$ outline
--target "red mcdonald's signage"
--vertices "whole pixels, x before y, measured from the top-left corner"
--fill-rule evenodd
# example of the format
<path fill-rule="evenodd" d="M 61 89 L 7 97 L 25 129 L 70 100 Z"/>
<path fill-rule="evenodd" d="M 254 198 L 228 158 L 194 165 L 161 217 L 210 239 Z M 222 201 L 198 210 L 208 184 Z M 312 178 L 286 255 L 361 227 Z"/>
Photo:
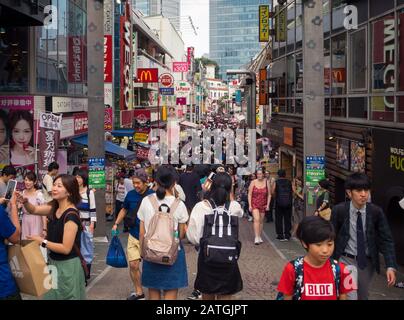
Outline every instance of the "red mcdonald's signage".
<path fill-rule="evenodd" d="M 159 82 L 158 69 L 156 68 L 138 68 L 137 77 L 137 82 L 144 83 L 155 83 Z"/>

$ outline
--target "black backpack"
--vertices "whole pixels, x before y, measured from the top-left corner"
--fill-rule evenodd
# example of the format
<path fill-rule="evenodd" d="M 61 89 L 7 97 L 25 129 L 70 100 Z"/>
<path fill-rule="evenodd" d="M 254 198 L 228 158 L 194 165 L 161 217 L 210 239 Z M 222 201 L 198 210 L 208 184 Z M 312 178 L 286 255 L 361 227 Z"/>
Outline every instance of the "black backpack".
<path fill-rule="evenodd" d="M 241 243 L 238 239 L 238 216 L 231 216 L 229 210 L 230 202 L 227 202 L 224 207 L 217 207 L 213 201 L 209 199 L 209 203 L 213 210 L 213 214 L 205 215 L 205 221 L 204 225 L 203 236 L 200 241 L 201 249 L 205 263 L 215 265 L 224 265 L 235 264 L 239 258 L 241 247 Z"/>
<path fill-rule="evenodd" d="M 287 179 L 281 178 L 276 181 L 275 194 L 276 192 L 276 205 L 279 207 L 284 208 L 288 208 L 292 206 L 292 197 L 293 195 L 291 182 Z"/>

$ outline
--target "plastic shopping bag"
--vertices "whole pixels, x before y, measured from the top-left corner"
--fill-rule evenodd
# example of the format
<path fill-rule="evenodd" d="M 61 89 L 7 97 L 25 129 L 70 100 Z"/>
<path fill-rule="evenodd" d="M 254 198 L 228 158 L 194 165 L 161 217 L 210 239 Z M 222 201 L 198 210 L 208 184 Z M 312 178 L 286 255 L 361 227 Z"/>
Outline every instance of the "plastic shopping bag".
<path fill-rule="evenodd" d="M 118 237 L 119 236 L 114 235 L 112 238 L 108 251 L 106 259 L 106 264 L 116 268 L 125 268 L 128 266 L 125 254 L 121 243 Z"/>
<path fill-rule="evenodd" d="M 81 234 L 81 246 L 80 250 L 83 257 L 87 264 L 91 264 L 93 260 L 94 256 L 94 251 L 93 236 L 85 227 L 83 231 Z"/>

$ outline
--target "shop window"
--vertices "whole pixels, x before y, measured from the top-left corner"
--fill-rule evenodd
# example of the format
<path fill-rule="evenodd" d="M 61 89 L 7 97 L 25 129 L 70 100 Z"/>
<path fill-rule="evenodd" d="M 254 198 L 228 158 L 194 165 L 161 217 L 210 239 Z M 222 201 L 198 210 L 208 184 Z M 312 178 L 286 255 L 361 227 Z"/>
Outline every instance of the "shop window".
<path fill-rule="evenodd" d="M 330 12 L 331 14 L 330 5 L 330 0 L 323 0 L 323 27 L 324 33 L 328 34 L 330 31 L 330 23 L 331 19 Z"/>
<path fill-rule="evenodd" d="M 399 31 L 398 29 L 399 39 L 398 44 L 399 48 L 398 65 L 397 71 L 398 73 L 399 81 L 398 86 L 398 90 L 404 92 L 404 9 L 398 12 L 399 25 L 398 23 L 398 25 Z"/>
<path fill-rule="evenodd" d="M 404 96 L 400 96 L 396 98 L 398 103 L 397 106 L 397 121 L 400 123 L 404 123 Z"/>
<path fill-rule="evenodd" d="M 343 0 L 333 0 L 332 3 L 332 28 L 333 32 L 339 31 L 343 29 L 344 27 L 343 23 L 346 16 L 344 13 L 344 8 L 347 4 L 347 1 Z"/>
<path fill-rule="evenodd" d="M 303 7 L 302 0 L 296 0 L 296 49 L 298 49 L 302 48 L 303 29 L 302 24 L 303 26 L 303 13 L 302 15 L 303 9 L 302 10 Z"/>
<path fill-rule="evenodd" d="M 376 97 L 372 97 L 371 100 L 371 118 L 372 120 L 381 121 L 388 121 L 390 122 L 394 121 L 395 106 L 394 101 L 394 96 L 380 96 Z"/>
<path fill-rule="evenodd" d="M 353 98 L 349 98 L 349 118 L 358 118 L 367 119 L 368 117 L 367 98 L 365 97 L 357 97 Z"/>
<path fill-rule="evenodd" d="M 371 64 L 372 70 L 372 89 L 373 93 L 377 93 L 384 94 L 390 92 L 394 92 L 395 88 L 395 22 L 394 15 L 390 15 L 382 18 L 383 19 L 378 20 L 372 24 L 372 60 Z"/>
<path fill-rule="evenodd" d="M 347 113 L 346 112 L 346 99 L 344 98 L 335 98 L 331 99 L 331 116 L 334 117 L 341 117 L 345 118 Z"/>
<path fill-rule="evenodd" d="M 26 27 L 1 27 L 0 32 L 0 92 L 28 92 L 28 33 L 29 29 Z"/>
<path fill-rule="evenodd" d="M 289 52 L 294 51 L 295 39 L 296 41 L 295 32 L 295 7 L 294 3 L 290 5 L 289 6 L 287 10 L 287 51 Z"/>
<path fill-rule="evenodd" d="M 331 69 L 332 91 L 332 95 L 340 95 L 346 93 L 346 35 L 345 33 L 333 38 L 332 37 L 331 59 L 331 63 L 332 71 Z"/>
<path fill-rule="evenodd" d="M 295 63 L 295 56 L 293 55 L 289 55 L 287 58 L 287 97 L 294 97 L 295 89 L 295 74 L 296 70 Z"/>
<path fill-rule="evenodd" d="M 349 35 L 350 43 L 350 90 L 367 90 L 367 62 L 366 29 L 361 29 L 361 30 L 354 32 Z"/>
<path fill-rule="evenodd" d="M 370 0 L 370 15 L 371 17 L 375 17 L 380 15 L 394 8 L 394 0 Z"/>

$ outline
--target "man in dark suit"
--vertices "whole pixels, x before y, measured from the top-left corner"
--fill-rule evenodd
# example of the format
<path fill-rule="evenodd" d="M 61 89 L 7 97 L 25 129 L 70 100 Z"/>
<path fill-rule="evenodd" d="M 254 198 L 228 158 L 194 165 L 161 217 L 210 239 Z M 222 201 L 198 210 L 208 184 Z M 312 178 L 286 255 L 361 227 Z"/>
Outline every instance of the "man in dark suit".
<path fill-rule="evenodd" d="M 347 295 L 350 300 L 367 300 L 369 288 L 374 272 L 380 273 L 379 253 L 383 254 L 387 270 L 386 274 L 387 278 L 388 286 L 393 286 L 396 280 L 396 271 L 397 267 L 393 240 L 388 223 L 382 209 L 374 204 L 368 202 L 370 186 L 370 180 L 364 173 L 354 173 L 345 181 L 345 189 L 351 201 L 336 205 L 332 210 L 331 220 L 335 228 L 336 234 L 334 257 L 347 265 L 352 272 L 354 281 L 359 289 Z"/>

